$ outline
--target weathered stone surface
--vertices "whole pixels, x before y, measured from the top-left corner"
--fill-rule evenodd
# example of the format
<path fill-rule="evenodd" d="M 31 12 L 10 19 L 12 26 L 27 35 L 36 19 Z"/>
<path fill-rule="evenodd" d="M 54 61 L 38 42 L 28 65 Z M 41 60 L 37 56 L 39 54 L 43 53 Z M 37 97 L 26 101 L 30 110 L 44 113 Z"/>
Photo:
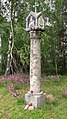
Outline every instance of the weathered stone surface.
<path fill-rule="evenodd" d="M 43 94 L 43 92 L 40 92 L 40 88 L 41 76 L 41 61 L 40 46 L 40 35 L 41 31 L 35 30 L 37 31 L 32 30 L 31 32 L 30 30 L 30 91 L 27 91 L 30 93 L 25 94 L 25 102 L 27 105 L 31 104 L 34 106 L 32 107 L 38 108 L 42 106 L 46 101 L 46 95 Z"/>
<path fill-rule="evenodd" d="M 46 96 L 43 94 L 38 94 L 40 93 L 36 94 L 31 94 L 27 93 L 26 95 L 25 93 L 25 101 L 27 105 L 28 103 L 28 105 L 32 103 L 33 107 L 38 108 L 44 105 L 46 101 Z"/>
<path fill-rule="evenodd" d="M 41 61 L 40 48 L 40 37 L 39 39 L 40 35 L 40 31 L 31 31 L 30 34 L 31 41 L 30 44 L 30 90 L 31 90 L 35 93 L 39 93 L 40 91 L 40 87 L 41 73 Z"/>

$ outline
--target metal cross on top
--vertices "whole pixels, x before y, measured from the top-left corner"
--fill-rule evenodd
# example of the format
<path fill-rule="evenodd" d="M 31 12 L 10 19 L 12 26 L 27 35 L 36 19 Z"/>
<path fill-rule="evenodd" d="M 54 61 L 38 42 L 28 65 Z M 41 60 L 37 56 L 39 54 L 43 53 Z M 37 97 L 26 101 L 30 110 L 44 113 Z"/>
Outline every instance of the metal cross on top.
<path fill-rule="evenodd" d="M 35 4 L 33 6 L 35 9 L 35 14 L 37 11 L 37 6 L 38 8 L 39 4 L 37 4 L 36 0 L 35 0 Z"/>

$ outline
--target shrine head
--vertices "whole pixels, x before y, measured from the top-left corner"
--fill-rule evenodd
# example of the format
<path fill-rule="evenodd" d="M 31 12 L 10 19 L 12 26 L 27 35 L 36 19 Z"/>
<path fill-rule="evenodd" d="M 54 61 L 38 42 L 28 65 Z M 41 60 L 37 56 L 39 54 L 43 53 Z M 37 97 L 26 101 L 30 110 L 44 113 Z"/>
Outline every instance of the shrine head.
<path fill-rule="evenodd" d="M 44 30 L 45 25 L 44 20 L 44 19 L 41 12 L 37 13 L 31 11 L 29 15 L 27 16 L 26 21 L 26 31 L 37 30 Z"/>

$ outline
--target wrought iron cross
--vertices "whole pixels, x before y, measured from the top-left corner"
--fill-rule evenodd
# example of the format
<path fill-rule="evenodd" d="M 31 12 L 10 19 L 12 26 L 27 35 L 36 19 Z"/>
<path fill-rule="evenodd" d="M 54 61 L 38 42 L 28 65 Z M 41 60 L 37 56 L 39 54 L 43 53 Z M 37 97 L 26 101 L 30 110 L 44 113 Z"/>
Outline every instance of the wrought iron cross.
<path fill-rule="evenodd" d="M 35 4 L 33 6 L 35 9 L 35 14 L 37 11 L 37 7 L 40 5 L 36 3 L 38 2 L 35 1 Z"/>

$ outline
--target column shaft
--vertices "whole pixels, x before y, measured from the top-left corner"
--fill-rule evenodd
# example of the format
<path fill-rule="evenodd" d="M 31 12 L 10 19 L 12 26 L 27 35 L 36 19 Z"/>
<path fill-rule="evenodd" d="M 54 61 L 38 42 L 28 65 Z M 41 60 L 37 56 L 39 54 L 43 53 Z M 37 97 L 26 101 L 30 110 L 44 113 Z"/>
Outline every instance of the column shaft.
<path fill-rule="evenodd" d="M 40 91 L 40 87 L 41 73 L 41 60 L 40 47 L 40 31 L 30 31 L 30 91 L 33 91 L 33 93 L 39 93 Z"/>

